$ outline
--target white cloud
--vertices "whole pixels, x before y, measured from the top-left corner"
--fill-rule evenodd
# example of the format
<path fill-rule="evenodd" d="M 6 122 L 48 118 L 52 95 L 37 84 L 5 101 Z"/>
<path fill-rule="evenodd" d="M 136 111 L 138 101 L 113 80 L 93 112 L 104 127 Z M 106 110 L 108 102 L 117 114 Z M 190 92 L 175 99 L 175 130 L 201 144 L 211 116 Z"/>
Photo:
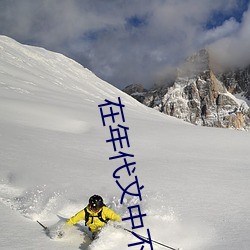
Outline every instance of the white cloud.
<path fill-rule="evenodd" d="M 74 0 L 70 1 L 62 0 L 32 1 L 33 0 L 13 1 L 1 0 L 0 5 L 0 33 L 8 35 L 22 42 L 27 42 L 36 44 L 52 50 L 58 51 L 78 60 L 98 75 L 119 87 L 123 87 L 131 82 L 140 82 L 146 84 L 152 83 L 156 75 L 162 75 L 166 68 L 171 67 L 187 56 L 199 49 L 211 43 L 220 50 L 223 44 L 230 47 L 237 43 L 238 38 L 244 44 L 243 48 L 248 48 L 244 41 L 249 38 L 249 28 L 246 24 L 248 19 L 246 13 L 242 24 L 232 18 L 226 21 L 220 26 L 208 31 L 204 28 L 209 21 L 213 17 L 213 13 L 221 11 L 228 16 L 239 3 L 237 0 L 200 0 L 154 0 L 132 0 L 128 1 L 118 0 L 114 1 L 110 0 Z M 145 24 L 137 27 L 127 21 L 132 17 L 138 17 Z M 237 38 L 230 34 L 238 34 Z"/>
<path fill-rule="evenodd" d="M 199 39 L 201 44 L 210 44 L 214 42 L 229 36 L 232 36 L 232 34 L 236 34 L 240 27 L 240 25 L 233 17 L 228 20 L 224 21 L 224 23 L 220 26 L 216 26 L 218 27 L 209 30 L 205 30 L 202 35 L 201 33 L 200 39 Z"/>
<path fill-rule="evenodd" d="M 215 42 L 211 44 L 210 48 L 214 55 L 216 55 L 216 60 L 220 63 L 226 66 L 247 66 L 250 62 L 250 58 L 249 54 L 250 48 L 250 9 L 246 12 L 245 12 L 241 23 L 239 23 L 237 28 L 231 33 L 221 39 L 216 40 Z"/>

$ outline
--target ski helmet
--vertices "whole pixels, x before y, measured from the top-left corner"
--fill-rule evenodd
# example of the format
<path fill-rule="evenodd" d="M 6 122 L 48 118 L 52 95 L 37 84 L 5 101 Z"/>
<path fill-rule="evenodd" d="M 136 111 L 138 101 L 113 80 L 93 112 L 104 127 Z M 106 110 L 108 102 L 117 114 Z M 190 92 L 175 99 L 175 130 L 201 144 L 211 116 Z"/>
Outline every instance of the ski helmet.
<path fill-rule="evenodd" d="M 102 197 L 98 195 L 94 195 L 90 197 L 89 201 L 89 205 L 91 210 L 98 210 L 103 207 L 104 204 L 103 201 Z"/>

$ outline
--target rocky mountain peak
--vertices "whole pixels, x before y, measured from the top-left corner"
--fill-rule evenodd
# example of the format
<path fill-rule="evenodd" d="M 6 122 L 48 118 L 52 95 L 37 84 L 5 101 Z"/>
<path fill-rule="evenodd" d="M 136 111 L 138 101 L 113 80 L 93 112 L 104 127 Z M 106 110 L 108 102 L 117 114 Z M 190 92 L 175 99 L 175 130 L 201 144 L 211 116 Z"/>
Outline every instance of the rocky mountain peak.
<path fill-rule="evenodd" d="M 247 89 L 249 85 L 250 76 L 249 71 L 243 70 L 239 72 L 229 72 L 217 74 L 213 71 L 208 50 L 203 49 L 189 57 L 178 67 L 176 79 L 171 86 L 167 86 L 155 87 L 149 90 L 138 91 L 137 85 L 137 91 L 128 93 L 139 101 L 150 107 L 154 108 L 168 115 L 171 115 L 197 125 L 228 128 L 243 129 L 250 129 L 250 111 L 249 107 L 245 101 L 237 98 L 232 94 L 239 93 L 248 93 Z"/>
<path fill-rule="evenodd" d="M 209 54 L 207 50 L 206 49 L 202 49 L 193 55 L 187 58 L 177 69 L 177 77 L 193 77 L 197 75 L 201 75 L 206 73 L 206 72 L 210 70 L 210 65 Z"/>

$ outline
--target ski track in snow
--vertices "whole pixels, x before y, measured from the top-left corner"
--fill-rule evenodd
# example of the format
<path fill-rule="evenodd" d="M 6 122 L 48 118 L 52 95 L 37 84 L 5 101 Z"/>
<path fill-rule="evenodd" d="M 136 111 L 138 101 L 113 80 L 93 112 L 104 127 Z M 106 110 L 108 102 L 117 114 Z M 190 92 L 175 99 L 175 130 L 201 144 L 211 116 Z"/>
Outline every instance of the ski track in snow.
<path fill-rule="evenodd" d="M 34 221 L 38 218 L 44 219 L 48 217 L 49 214 L 53 212 L 53 211 L 57 206 L 57 204 L 60 199 L 60 194 L 56 193 L 47 196 L 45 191 L 46 187 L 42 187 L 31 190 L 27 190 L 25 191 L 19 188 L 14 187 L 8 184 L 3 184 L 3 182 L 0 186 L 0 201 L 4 204 L 12 209 L 17 211 L 23 216 Z"/>
<path fill-rule="evenodd" d="M 86 250 L 100 250 L 98 249 L 107 250 L 112 248 L 118 247 L 121 239 L 127 238 L 128 244 L 136 241 L 135 237 L 121 229 L 113 228 L 112 223 L 104 228 L 100 234 L 98 239 L 93 242 L 89 238 L 87 230 L 83 222 L 67 230 L 63 238 L 59 239 L 56 233 L 63 228 L 67 217 L 68 218 L 81 208 L 82 210 L 82 204 L 70 201 L 65 199 L 63 193 L 51 193 L 46 186 L 38 187 L 28 190 L 23 190 L 13 186 L 9 183 L 0 183 L 0 201 L 9 208 L 18 212 L 22 216 L 35 222 L 38 220 L 46 223 L 50 231 L 49 237 L 56 241 L 61 241 L 72 246 L 79 245 L 79 249 Z M 186 246 L 186 249 L 191 249 L 195 246 L 204 245 L 204 238 L 199 234 L 199 230 L 206 231 L 211 235 L 210 229 L 200 223 L 196 225 L 179 220 L 179 216 L 170 208 L 165 207 L 163 202 L 164 198 L 162 195 L 156 195 L 152 200 L 152 196 L 149 201 L 146 196 L 140 205 L 147 216 L 143 223 L 150 229 L 152 238 L 161 242 L 167 241 L 171 245 L 177 248 L 177 244 Z M 132 206 L 138 204 L 138 198 L 133 198 L 129 200 L 125 199 L 123 205 L 120 205 L 116 197 L 108 197 L 110 201 L 107 205 L 113 209 L 119 210 L 122 217 L 128 217 L 129 213 L 126 207 Z M 147 236 L 144 228 L 135 232 Z M 124 227 L 131 230 L 131 223 L 125 223 Z M 154 249 L 162 249 L 162 247 L 154 243 Z M 65 219 L 57 216 L 57 214 L 62 214 Z M 164 230 L 159 230 L 159 228 L 164 228 Z"/>
<path fill-rule="evenodd" d="M 37 220 L 41 221 L 45 221 L 46 225 L 49 229 L 49 232 L 43 231 L 37 223 L 37 230 L 41 230 L 42 233 L 46 235 L 51 239 L 58 242 L 63 244 L 69 247 L 69 249 L 74 249 L 78 248 L 83 250 L 90 249 L 91 241 L 88 235 L 86 234 L 87 230 L 83 225 L 77 227 L 73 227 L 67 230 L 63 238 L 58 238 L 57 233 L 62 229 L 65 224 L 65 220 L 60 220 L 56 215 L 60 209 L 64 201 L 62 202 L 63 197 L 58 193 L 50 194 L 50 195 L 46 193 L 46 186 L 34 188 L 33 190 L 25 191 L 19 188 L 9 185 L 11 184 L 1 183 L 0 186 L 0 202 L 11 209 L 17 212 L 22 216 L 27 219 L 34 221 L 35 224 Z M 69 212 L 70 210 L 68 206 L 64 208 Z M 74 211 L 74 205 L 73 208 Z"/>

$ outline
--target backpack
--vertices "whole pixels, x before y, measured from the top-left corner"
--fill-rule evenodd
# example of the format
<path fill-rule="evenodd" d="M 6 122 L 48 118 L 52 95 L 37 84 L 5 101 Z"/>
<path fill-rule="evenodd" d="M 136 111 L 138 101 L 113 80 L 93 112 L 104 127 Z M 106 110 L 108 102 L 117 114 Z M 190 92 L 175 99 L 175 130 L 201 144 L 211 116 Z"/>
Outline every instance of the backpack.
<path fill-rule="evenodd" d="M 93 218 L 96 217 L 101 221 L 105 223 L 106 223 L 110 220 L 109 219 L 105 220 L 102 218 L 102 210 L 99 212 L 97 216 L 95 216 L 89 215 L 91 214 L 87 211 L 87 207 L 84 208 L 85 214 L 85 226 L 87 226 L 87 222 L 89 221 L 90 217 L 92 218 L 91 225 L 93 222 Z"/>

